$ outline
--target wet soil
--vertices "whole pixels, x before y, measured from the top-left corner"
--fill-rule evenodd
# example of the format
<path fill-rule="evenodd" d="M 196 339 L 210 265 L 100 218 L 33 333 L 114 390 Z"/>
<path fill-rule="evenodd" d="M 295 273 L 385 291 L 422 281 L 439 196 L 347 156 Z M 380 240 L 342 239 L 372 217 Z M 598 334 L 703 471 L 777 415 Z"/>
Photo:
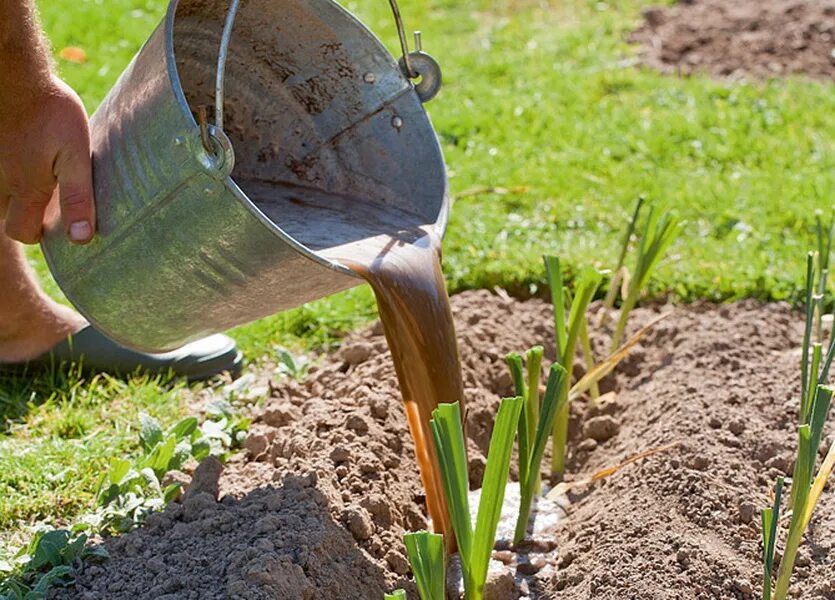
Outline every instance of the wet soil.
<path fill-rule="evenodd" d="M 750 77 L 759 79 L 787 75 L 803 75 L 830 81 L 835 77 L 835 0 L 683 0 L 671 6 L 653 7 L 644 10 L 644 23 L 629 39 L 642 45 L 640 56 L 644 63 L 666 72 L 677 73 L 706 72 L 719 77 L 736 79 Z"/>
<path fill-rule="evenodd" d="M 652 330 L 603 388 L 613 393 L 595 407 L 582 400 L 573 406 L 569 482 L 617 464 L 639 452 L 672 443 L 677 446 L 634 463 L 597 483 L 575 486 L 560 503 L 567 513 L 519 549 L 500 539 L 495 557 L 502 563 L 488 597 L 503 600 L 524 597 L 564 599 L 754 599 L 760 591 L 759 513 L 777 476 L 791 472 L 802 317 L 784 305 L 744 302 L 725 306 L 702 304 L 682 307 Z M 302 381 L 271 381 L 272 392 L 252 428 L 245 451 L 228 463 L 218 481 L 216 465 L 203 465 L 186 496 L 131 534 L 103 542 L 112 556 L 105 564 L 87 566 L 75 587 L 52 597 L 92 599 L 376 599 L 400 584 L 416 599 L 401 539 L 403 532 L 427 527 L 418 470 L 393 367 L 381 329 L 378 325 L 351 336 Z M 553 359 L 551 306 L 539 300 L 521 302 L 484 291 L 463 293 L 452 299 L 469 408 L 467 415 L 472 485 L 478 486 L 498 398 L 512 389 L 503 356 L 541 342 Z M 835 600 L 835 494 L 829 486 L 822 499 L 796 567 L 795 599 Z M 636 310 L 632 330 L 671 307 Z M 602 331 L 593 340 L 600 354 L 607 346 L 608 334 Z"/>

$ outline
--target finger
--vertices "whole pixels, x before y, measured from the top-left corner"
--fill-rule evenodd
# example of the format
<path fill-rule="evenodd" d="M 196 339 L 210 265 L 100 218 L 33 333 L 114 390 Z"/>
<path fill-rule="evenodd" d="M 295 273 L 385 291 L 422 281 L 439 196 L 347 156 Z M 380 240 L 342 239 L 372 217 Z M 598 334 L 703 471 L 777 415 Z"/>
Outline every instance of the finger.
<path fill-rule="evenodd" d="M 6 215 L 11 198 L 1 193 L 0 194 L 0 221 L 4 220 Z"/>
<path fill-rule="evenodd" d="M 95 232 L 95 206 L 93 194 L 92 171 L 89 132 L 86 123 L 78 127 L 71 138 L 67 140 L 56 158 L 54 171 L 58 182 L 61 212 L 65 230 L 73 243 L 84 244 L 91 240 Z"/>
<path fill-rule="evenodd" d="M 42 235 L 44 211 L 51 197 L 35 192 L 13 198 L 9 201 L 5 219 L 5 232 L 11 238 L 27 244 L 34 244 L 40 241 Z"/>

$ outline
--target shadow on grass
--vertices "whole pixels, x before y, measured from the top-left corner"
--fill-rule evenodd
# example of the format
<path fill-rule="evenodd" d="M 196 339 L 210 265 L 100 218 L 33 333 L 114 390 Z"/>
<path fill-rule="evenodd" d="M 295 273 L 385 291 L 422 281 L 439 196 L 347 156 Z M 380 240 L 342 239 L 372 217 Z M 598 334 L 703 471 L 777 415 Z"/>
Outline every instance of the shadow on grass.
<path fill-rule="evenodd" d="M 81 364 L 62 364 L 45 367 L 29 367 L 17 370 L 4 370 L 0 366 L 0 434 L 7 432 L 11 424 L 24 418 L 33 408 L 48 403 L 60 404 L 82 398 L 87 402 L 103 402 L 138 387 L 150 386 L 162 392 L 172 391 L 182 383 L 171 374 L 163 375 L 150 375 L 137 372 L 128 376 L 119 376 L 102 373 L 87 373 Z"/>

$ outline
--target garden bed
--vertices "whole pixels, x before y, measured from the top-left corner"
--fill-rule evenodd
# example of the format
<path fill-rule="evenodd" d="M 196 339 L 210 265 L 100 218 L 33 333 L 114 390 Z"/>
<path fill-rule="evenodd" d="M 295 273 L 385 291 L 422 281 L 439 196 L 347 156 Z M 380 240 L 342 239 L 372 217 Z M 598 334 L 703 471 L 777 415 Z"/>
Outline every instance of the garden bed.
<path fill-rule="evenodd" d="M 534 598 L 587 599 L 755 598 L 761 579 L 759 512 L 777 475 L 790 473 L 795 438 L 802 317 L 783 305 L 745 302 L 724 306 L 698 304 L 681 308 L 654 327 L 603 388 L 614 392 L 593 408 L 583 401 L 573 404 L 569 479 L 577 481 L 641 452 L 673 443 L 678 445 L 631 464 L 595 484 L 574 486 L 561 501 L 568 515 L 518 550 L 500 540 L 496 558 L 507 564 L 501 593 L 494 587 L 494 598 L 515 598 L 524 593 Z M 204 466 L 184 500 L 149 518 L 145 528 L 104 542 L 111 557 L 106 563 L 86 566 L 75 587 L 51 594 L 58 598 L 155 599 L 381 599 L 383 593 L 401 585 L 416 599 L 402 542 L 403 532 L 426 528 L 420 482 L 394 372 L 379 325 L 347 338 L 338 353 L 327 357 L 301 381 L 276 381 L 242 453 L 227 465 L 216 488 L 211 463 Z M 553 358 L 552 306 L 539 300 L 522 302 L 481 290 L 453 297 L 468 405 L 467 417 L 472 481 L 477 485 L 499 397 L 512 391 L 504 354 L 540 343 L 546 347 L 546 361 Z M 829 553 L 835 532 L 835 494 L 827 489 L 810 527 L 809 543 L 802 547 L 795 573 L 804 599 L 835 600 L 835 553 Z M 670 307 L 637 309 L 632 322 L 633 330 Z M 594 337 L 601 355 L 607 346 L 607 334 Z"/>
<path fill-rule="evenodd" d="M 632 35 L 631 40 L 642 44 L 641 56 L 645 63 L 666 72 L 681 73 L 707 72 L 717 76 L 737 79 L 743 77 L 768 78 L 792 74 L 830 80 L 835 76 L 835 0 L 683 0 L 671 6 L 655 7 L 644 10 L 645 23 Z"/>

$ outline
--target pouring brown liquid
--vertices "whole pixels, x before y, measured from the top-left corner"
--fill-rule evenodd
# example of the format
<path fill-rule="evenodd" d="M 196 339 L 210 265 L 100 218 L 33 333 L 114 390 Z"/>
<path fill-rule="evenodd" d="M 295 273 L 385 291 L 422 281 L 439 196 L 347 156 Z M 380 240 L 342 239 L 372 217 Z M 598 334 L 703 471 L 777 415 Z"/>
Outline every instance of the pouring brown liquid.
<path fill-rule="evenodd" d="M 393 359 L 426 493 L 427 509 L 436 531 L 444 533 L 451 532 L 451 528 L 429 422 L 434 408 L 441 403 L 464 401 L 459 357 L 449 300 L 440 265 L 440 239 L 433 224 L 426 224 L 420 216 L 389 206 L 382 210 L 379 204 L 355 198 L 336 196 L 308 189 L 299 189 L 290 197 L 274 199 L 274 188 L 264 188 L 260 195 L 258 183 L 247 185 L 247 191 L 261 210 L 282 227 L 285 232 L 325 257 L 343 264 L 365 279 L 374 290 L 381 319 Z M 445 537 L 449 548 L 452 544 L 452 535 Z"/>

